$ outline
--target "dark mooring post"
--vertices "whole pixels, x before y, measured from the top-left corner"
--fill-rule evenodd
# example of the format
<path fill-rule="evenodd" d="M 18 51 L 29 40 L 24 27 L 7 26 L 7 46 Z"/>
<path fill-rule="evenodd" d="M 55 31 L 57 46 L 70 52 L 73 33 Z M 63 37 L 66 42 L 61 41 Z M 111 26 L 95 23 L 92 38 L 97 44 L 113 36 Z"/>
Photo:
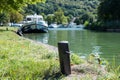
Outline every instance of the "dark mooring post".
<path fill-rule="evenodd" d="M 60 66 L 62 74 L 68 75 L 71 74 L 70 60 L 70 55 L 69 50 L 68 41 L 62 41 L 58 42 L 58 48 L 59 54 Z"/>

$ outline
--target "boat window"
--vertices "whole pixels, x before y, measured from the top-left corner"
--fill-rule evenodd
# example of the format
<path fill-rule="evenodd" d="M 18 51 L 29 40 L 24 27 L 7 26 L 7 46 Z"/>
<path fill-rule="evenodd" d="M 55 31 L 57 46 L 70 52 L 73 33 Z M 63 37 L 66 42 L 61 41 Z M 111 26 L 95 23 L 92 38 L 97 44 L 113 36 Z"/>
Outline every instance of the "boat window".
<path fill-rule="evenodd" d="M 27 18 L 27 21 L 31 21 L 31 18 Z"/>

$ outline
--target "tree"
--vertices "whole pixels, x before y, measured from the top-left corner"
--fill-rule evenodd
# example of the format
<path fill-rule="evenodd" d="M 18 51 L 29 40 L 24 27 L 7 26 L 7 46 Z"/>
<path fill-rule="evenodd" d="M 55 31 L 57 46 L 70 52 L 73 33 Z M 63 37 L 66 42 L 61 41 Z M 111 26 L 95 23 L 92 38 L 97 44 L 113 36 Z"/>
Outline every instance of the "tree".
<path fill-rule="evenodd" d="M 27 10 L 27 11 L 31 11 L 31 10 L 35 13 L 40 13 L 38 14 L 43 13 L 45 13 L 45 15 L 51 14 L 55 14 L 53 13 L 55 12 L 60 8 L 64 11 L 64 15 L 66 16 L 73 15 L 71 16 L 77 17 L 85 12 L 89 12 L 94 15 L 95 14 L 97 14 L 97 8 L 99 4 L 99 1 L 97 0 L 46 0 L 46 3 L 44 4 L 38 3 L 36 8 L 34 5 L 30 5 L 26 8 Z M 28 13 L 30 12 L 26 12 Z"/>
<path fill-rule="evenodd" d="M 58 23 L 56 24 L 64 24 L 68 23 L 67 18 L 68 17 L 64 16 L 64 11 L 63 13 L 62 9 L 57 9 L 59 10 L 55 12 L 54 15 L 54 21 Z"/>
<path fill-rule="evenodd" d="M 42 15 L 45 20 L 46 20 L 46 15 L 43 13 L 39 14 Z"/>
<path fill-rule="evenodd" d="M 102 0 L 98 9 L 98 14 L 99 20 L 107 21 L 110 20 L 108 21 L 113 20 L 120 20 L 120 0 Z"/>
<path fill-rule="evenodd" d="M 39 2 L 44 2 L 46 0 L 0 0 L 0 10 L 1 12 L 4 11 L 17 10 L 21 10 L 23 6 L 26 6 L 28 4 L 33 4 Z"/>
<path fill-rule="evenodd" d="M 48 15 L 46 19 L 48 23 L 48 25 L 49 25 L 54 22 L 54 15 Z"/>
<path fill-rule="evenodd" d="M 17 23 L 23 20 L 23 15 L 16 11 L 12 11 L 11 13 L 10 11 L 10 22 L 15 23 Z"/>
<path fill-rule="evenodd" d="M 5 13 L 0 13 L 0 25 L 3 25 L 9 22 L 9 15 Z"/>
<path fill-rule="evenodd" d="M 90 24 L 91 23 L 95 22 L 95 15 L 92 14 L 88 12 L 84 12 L 84 13 L 80 15 L 80 16 L 76 18 L 74 22 L 78 25 L 80 24 L 84 24 L 87 20 Z"/>
<path fill-rule="evenodd" d="M 68 17 L 64 16 L 62 16 L 63 20 L 62 19 L 62 24 L 67 24 L 68 22 Z"/>

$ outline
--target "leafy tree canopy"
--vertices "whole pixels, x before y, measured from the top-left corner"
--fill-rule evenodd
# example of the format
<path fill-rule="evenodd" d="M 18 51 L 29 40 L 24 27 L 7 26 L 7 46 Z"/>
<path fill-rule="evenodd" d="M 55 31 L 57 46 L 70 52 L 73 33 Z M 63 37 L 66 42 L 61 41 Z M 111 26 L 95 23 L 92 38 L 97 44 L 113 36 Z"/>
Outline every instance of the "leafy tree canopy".
<path fill-rule="evenodd" d="M 24 14 L 34 14 L 34 13 L 41 14 L 41 13 L 44 13 L 45 15 L 54 14 L 56 15 L 56 13 L 57 13 L 57 16 L 59 16 L 61 14 L 63 15 L 64 12 L 64 16 L 60 16 L 62 18 L 64 19 L 64 21 L 66 21 L 67 22 L 67 19 L 66 20 L 64 16 L 68 16 L 69 18 L 68 18 L 68 21 L 69 21 L 74 18 L 73 17 L 79 17 L 79 21 L 77 22 L 77 24 L 83 24 L 86 20 L 90 22 L 94 22 L 97 19 L 97 9 L 99 4 L 99 0 L 46 0 L 46 3 L 45 4 L 38 3 L 34 5 L 33 3 L 32 5 L 29 5 L 24 9 Z M 51 20 L 47 22 L 50 23 L 54 21 L 52 18 L 52 16 L 51 17 L 50 16 L 46 19 Z M 62 11 L 63 13 L 60 12 L 60 13 L 58 13 L 59 9 L 62 9 Z M 60 23 L 61 21 L 56 21 L 57 23 Z M 59 19 L 56 17 L 56 19 Z M 62 20 L 61 18 L 60 20 Z M 57 12 L 55 13 L 55 12 Z M 84 19 L 82 20 L 82 19 Z M 58 15 L 59 14 L 59 15 Z M 93 19 L 94 19 L 94 20 Z M 63 22 L 62 23 L 63 23 Z"/>
<path fill-rule="evenodd" d="M 62 9 L 58 9 L 55 13 L 54 11 L 54 14 L 49 14 L 46 19 L 48 22 L 48 24 L 54 23 L 54 22 L 58 24 L 67 24 L 68 22 L 68 17 L 65 16 L 64 13 Z"/>
<path fill-rule="evenodd" d="M 33 4 L 39 2 L 45 2 L 45 0 L 0 0 L 0 10 L 1 12 L 4 11 L 16 10 L 20 10 L 22 7 L 27 5 L 28 4 Z"/>
<path fill-rule="evenodd" d="M 11 13 L 10 11 L 10 22 L 15 23 L 17 23 L 23 20 L 23 15 L 16 11 L 12 11 Z"/>
<path fill-rule="evenodd" d="M 95 14 L 97 14 L 97 9 L 99 2 L 98 0 L 46 0 L 46 3 L 44 4 L 39 3 L 35 5 L 27 5 L 29 6 L 25 8 L 25 13 L 37 13 L 37 14 L 41 13 L 45 13 L 47 15 L 48 14 L 52 14 L 58 10 L 60 8 L 64 11 L 64 15 L 66 16 L 71 15 L 75 17 L 80 15 L 84 13 L 82 12 L 90 12 L 94 15 Z"/>
<path fill-rule="evenodd" d="M 9 15 L 6 13 L 0 13 L 0 25 L 1 25 L 5 24 L 9 22 Z"/>
<path fill-rule="evenodd" d="M 120 20 L 120 0 L 102 0 L 98 9 L 98 16 L 100 20 Z"/>

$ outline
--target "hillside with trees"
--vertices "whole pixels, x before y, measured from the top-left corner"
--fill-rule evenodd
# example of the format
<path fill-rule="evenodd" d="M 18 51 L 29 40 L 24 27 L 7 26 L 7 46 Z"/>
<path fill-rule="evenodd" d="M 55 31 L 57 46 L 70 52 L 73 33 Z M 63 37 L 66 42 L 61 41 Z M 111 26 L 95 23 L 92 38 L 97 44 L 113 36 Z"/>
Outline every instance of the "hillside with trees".
<path fill-rule="evenodd" d="M 88 27 L 88 29 L 100 31 L 112 31 L 117 32 L 115 31 L 119 32 L 120 30 L 120 7 L 119 9 L 120 5 L 120 0 L 103 0 L 99 2 L 101 3 L 100 4 L 98 8 L 98 14 L 97 12 L 98 18 L 98 20 L 94 23 Z"/>
<path fill-rule="evenodd" d="M 33 0 L 30 3 L 29 0 L 22 0 L 22 2 L 18 1 L 11 0 L 13 1 L 8 1 L 6 5 L 6 7 L 2 7 L 3 4 L 1 4 L 1 7 L 0 12 L 1 10 L 0 17 L 0 23 L 1 23 L 5 24 L 9 22 L 16 23 L 22 20 L 26 15 L 33 14 L 37 13 L 39 16 L 39 14 L 43 15 L 45 20 L 50 24 L 54 22 L 57 22 L 59 24 L 65 24 L 69 23 L 71 19 L 76 18 L 75 23 L 80 24 L 84 24 L 86 21 L 90 23 L 95 22 L 97 18 L 97 9 L 99 4 L 99 0 L 46 0 L 46 3 L 45 0 L 38 0 L 39 2 Z M 7 4 L 10 4 L 9 7 Z M 58 17 L 62 17 L 63 18 L 58 18 Z M 41 3 L 41 1 L 42 1 L 44 2 Z M 38 4 L 33 4 L 35 3 L 38 2 L 36 3 Z M 3 2 L 5 1 L 3 0 L 2 0 Z"/>
<path fill-rule="evenodd" d="M 32 14 L 36 13 L 39 14 L 43 14 L 44 12 L 44 15 L 53 14 L 57 11 L 59 10 L 57 9 L 62 9 L 64 13 L 64 15 L 68 17 L 68 21 L 74 17 L 77 17 L 75 21 L 77 24 L 82 24 L 86 21 L 92 22 L 96 20 L 97 16 L 97 8 L 99 4 L 99 0 L 46 0 L 46 3 L 44 4 L 39 3 L 36 5 L 29 5 L 23 10 L 25 10 L 24 14 Z"/>

